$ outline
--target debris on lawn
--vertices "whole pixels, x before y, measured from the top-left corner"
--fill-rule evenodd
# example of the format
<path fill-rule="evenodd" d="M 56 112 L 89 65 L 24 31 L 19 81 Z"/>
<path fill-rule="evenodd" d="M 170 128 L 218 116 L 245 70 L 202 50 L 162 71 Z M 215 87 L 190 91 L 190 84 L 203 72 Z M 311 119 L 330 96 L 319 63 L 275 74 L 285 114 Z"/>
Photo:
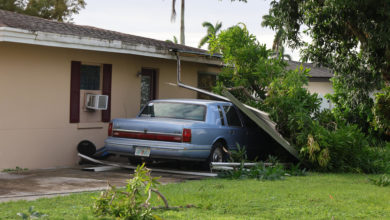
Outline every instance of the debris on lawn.
<path fill-rule="evenodd" d="M 278 165 L 280 165 L 284 167 L 288 167 L 291 166 L 291 163 L 260 163 L 252 162 L 248 163 L 230 162 L 211 162 L 211 170 L 232 170 L 242 167 L 248 168 L 260 165 L 264 165 L 266 167 L 270 167 Z"/>
<path fill-rule="evenodd" d="M 108 161 L 103 161 L 95 159 L 92 158 L 82 154 L 78 153 L 78 156 L 86 160 L 90 161 L 94 163 L 99 164 L 106 166 L 110 166 L 119 168 L 135 170 L 138 167 L 120 163 L 119 163 Z M 200 172 L 185 171 L 175 170 L 163 169 L 155 168 L 154 168 L 149 170 L 153 171 L 158 172 L 176 174 L 189 175 L 198 176 L 211 177 L 215 177 L 218 175 L 214 173 Z M 91 169 L 92 171 L 95 169 Z M 109 168 L 104 168 L 107 169 Z"/>

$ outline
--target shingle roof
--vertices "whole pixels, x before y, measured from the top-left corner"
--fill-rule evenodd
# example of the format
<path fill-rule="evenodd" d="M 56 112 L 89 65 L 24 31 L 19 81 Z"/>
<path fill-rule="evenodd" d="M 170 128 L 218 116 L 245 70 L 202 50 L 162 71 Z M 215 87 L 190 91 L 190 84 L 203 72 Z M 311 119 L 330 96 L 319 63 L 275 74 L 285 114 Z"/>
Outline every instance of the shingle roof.
<path fill-rule="evenodd" d="M 329 78 L 333 77 L 333 74 L 329 68 L 316 66 L 312 63 L 305 63 L 294 61 L 288 61 L 288 65 L 287 69 L 295 69 L 301 65 L 302 64 L 305 68 L 309 68 L 312 70 L 308 73 L 311 75 L 311 78 Z"/>
<path fill-rule="evenodd" d="M 206 51 L 200 49 L 164 41 L 117 32 L 98 28 L 90 26 L 74 25 L 76 24 L 58 22 L 37 17 L 25 15 L 3 10 L 0 10 L 0 27 L 5 27 L 16 28 L 36 32 L 36 31 L 66 35 L 94 38 L 106 40 L 117 40 L 129 44 L 142 44 L 148 46 L 153 46 L 159 49 L 175 49 L 201 53 L 205 53 Z"/>

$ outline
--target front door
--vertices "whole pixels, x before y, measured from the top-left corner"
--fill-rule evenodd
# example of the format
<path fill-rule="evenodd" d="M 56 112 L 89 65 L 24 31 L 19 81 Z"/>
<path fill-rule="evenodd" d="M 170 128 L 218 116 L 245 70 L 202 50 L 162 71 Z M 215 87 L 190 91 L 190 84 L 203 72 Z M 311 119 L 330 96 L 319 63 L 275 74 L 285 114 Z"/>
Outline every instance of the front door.
<path fill-rule="evenodd" d="M 141 109 L 148 101 L 156 99 L 156 93 L 157 75 L 157 71 L 154 69 L 143 68 L 141 72 L 141 104 L 140 102 Z"/>

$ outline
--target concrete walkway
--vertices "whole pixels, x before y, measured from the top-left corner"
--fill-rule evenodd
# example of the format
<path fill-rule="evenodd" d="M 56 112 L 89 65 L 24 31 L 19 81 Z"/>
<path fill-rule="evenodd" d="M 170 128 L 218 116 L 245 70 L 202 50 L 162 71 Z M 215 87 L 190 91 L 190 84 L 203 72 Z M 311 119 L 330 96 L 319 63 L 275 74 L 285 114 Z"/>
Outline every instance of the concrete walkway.
<path fill-rule="evenodd" d="M 92 165 L 82 165 L 77 167 L 26 171 L 9 173 L 0 172 L 0 202 L 4 202 L 14 200 L 32 200 L 44 197 L 51 197 L 61 195 L 66 195 L 70 193 L 101 190 L 106 189 L 108 181 L 112 185 L 119 187 L 125 186 L 127 180 L 133 172 L 132 170 L 128 170 L 120 169 L 101 172 L 83 171 L 82 168 L 94 166 Z M 204 177 L 194 176 L 177 175 L 153 172 L 152 176 L 162 176 L 159 180 L 162 184 L 178 182 L 195 179 L 201 179 Z"/>

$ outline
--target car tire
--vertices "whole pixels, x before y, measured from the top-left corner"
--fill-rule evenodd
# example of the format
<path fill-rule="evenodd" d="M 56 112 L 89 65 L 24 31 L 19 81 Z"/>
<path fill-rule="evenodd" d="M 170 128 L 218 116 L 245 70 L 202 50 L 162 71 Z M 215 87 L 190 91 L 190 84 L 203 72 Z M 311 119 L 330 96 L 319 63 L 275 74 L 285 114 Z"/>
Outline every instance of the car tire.
<path fill-rule="evenodd" d="M 214 143 L 210 152 L 209 159 L 208 157 L 207 164 L 208 168 L 211 168 L 211 162 L 226 162 L 227 160 L 227 154 L 223 151 L 224 146 L 222 142 L 217 142 L 215 143 Z"/>

